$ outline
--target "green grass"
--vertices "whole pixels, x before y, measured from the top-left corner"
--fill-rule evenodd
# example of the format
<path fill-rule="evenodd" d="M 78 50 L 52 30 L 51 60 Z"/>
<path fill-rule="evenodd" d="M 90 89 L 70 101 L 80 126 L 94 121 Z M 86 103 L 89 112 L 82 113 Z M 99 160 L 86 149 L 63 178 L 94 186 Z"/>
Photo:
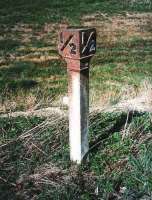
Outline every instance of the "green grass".
<path fill-rule="evenodd" d="M 19 110 L 23 109 L 23 111 L 26 107 L 26 102 L 22 102 L 22 99 L 29 96 L 30 95 L 36 96 L 38 102 L 44 99 L 43 103 L 45 103 L 48 98 L 52 99 L 57 97 L 61 95 L 66 92 L 67 92 L 67 81 L 66 72 L 62 65 L 62 61 L 51 61 L 53 62 L 49 62 L 48 66 L 43 67 L 39 67 L 39 64 L 34 64 L 30 62 L 17 62 L 13 64 L 8 68 L 1 68 L 0 75 L 0 92 L 3 94 L 0 99 L 2 103 L 4 103 L 9 99 L 11 100 L 17 98 L 15 97 L 20 96 L 20 100 L 18 101 L 18 105 L 15 109 Z"/>
<path fill-rule="evenodd" d="M 108 199 L 109 195 L 113 195 L 119 191 L 121 187 L 126 187 L 125 193 L 119 195 L 125 199 L 129 199 L 130 195 L 150 195 L 152 190 L 151 179 L 151 143 L 148 139 L 148 133 L 152 131 L 151 115 L 145 113 L 141 114 L 140 113 L 130 114 L 128 125 L 131 134 L 124 139 L 122 137 L 122 129 L 125 123 L 126 113 L 97 113 L 91 115 L 90 122 L 90 146 L 94 144 L 100 139 L 101 143 L 90 152 L 90 157 L 89 162 L 77 168 L 76 169 L 69 159 L 68 134 L 68 126 L 67 119 L 58 120 L 51 124 L 51 119 L 49 123 L 45 124 L 45 119 L 37 118 L 28 118 L 20 117 L 13 119 L 0 119 L 0 127 L 2 135 L 0 145 L 8 144 L 2 147 L 0 156 L 1 160 L 1 178 L 0 191 L 2 199 L 23 199 L 25 198 L 30 199 L 35 195 L 37 199 L 64 199 L 84 199 L 101 198 Z M 36 182 L 41 178 L 35 179 L 30 178 L 35 174 L 47 172 L 48 166 L 51 171 L 54 166 L 58 169 L 51 174 L 45 175 L 46 183 L 42 183 Z M 142 121 L 145 123 L 140 128 L 140 133 L 136 134 L 134 132 Z M 139 141 L 143 137 L 145 138 L 144 142 L 138 145 Z M 27 133 L 30 129 L 38 125 L 40 126 Z M 94 192 L 98 186 L 98 195 Z M 51 181 L 55 184 L 49 184 L 49 180 Z M 70 179 L 65 179 L 67 175 Z"/>
<path fill-rule="evenodd" d="M 110 1 L 102 0 L 103 1 L 97 0 L 94 1 L 90 0 L 86 0 L 85 2 L 81 0 L 71 0 L 73 1 L 68 0 L 64 0 L 61 2 L 60 0 L 52 1 L 48 1 L 44 0 L 43 3 L 39 0 L 38 1 L 34 0 L 35 1 L 29 0 L 25 1 L 25 0 L 20 1 L 16 0 L 15 2 L 8 0 L 6 2 L 2 1 L 0 2 L 1 12 L 2 17 L 0 18 L 0 22 L 4 22 L 7 24 L 13 24 L 17 22 L 28 23 L 39 23 L 39 24 L 52 21 L 53 22 L 60 22 L 67 19 L 68 20 L 72 23 L 75 24 L 79 24 L 79 20 L 80 20 L 82 15 L 84 15 L 97 12 L 101 12 L 111 14 L 123 13 L 127 11 L 150 12 L 152 8 L 151 1 L 139 2 L 134 2 L 132 5 L 131 1 L 124 1 L 108 0 Z"/>
<path fill-rule="evenodd" d="M 91 26 L 95 26 L 98 32 L 97 41 L 97 53 L 91 61 L 90 76 L 90 98 L 97 107 L 98 101 L 112 104 L 116 104 L 122 97 L 121 91 L 129 86 L 137 96 L 143 80 L 148 79 L 151 85 L 152 69 L 152 51 L 151 20 L 145 17 L 146 13 L 150 13 L 152 9 L 152 1 L 90 0 L 61 0 L 42 0 L 4 0 L 0 0 L 0 94 L 0 113 L 37 108 L 41 108 L 56 105 L 60 97 L 67 94 L 67 80 L 66 63 L 59 59 L 57 48 L 57 33 L 60 23 L 65 23 L 71 25 L 83 25 L 89 22 Z M 59 199 L 80 199 L 84 200 L 101 199 L 113 200 L 116 194 L 124 200 L 138 199 L 142 196 L 151 197 L 152 193 L 152 174 L 151 141 L 149 137 L 152 131 L 151 114 L 145 113 L 130 113 L 127 126 L 126 122 L 127 114 L 121 113 L 95 113 L 90 116 L 89 141 L 90 143 L 89 162 L 76 166 L 70 162 L 69 155 L 68 121 L 57 116 L 53 116 L 49 119 L 34 117 L 0 118 L 0 199 L 12 200 L 21 199 L 36 199 L 40 200 Z M 128 19 L 132 21 L 131 32 L 125 24 Z M 121 23 L 115 27 L 111 26 L 114 21 L 114 17 Z M 125 14 L 128 12 L 132 14 L 132 20 Z M 139 18 L 135 15 L 142 13 L 143 17 Z M 129 91 L 129 97 L 133 95 Z M 122 194 L 121 188 L 125 188 Z M 84 18 L 88 14 L 88 19 Z M 106 30 L 106 26 L 111 28 Z"/>
<path fill-rule="evenodd" d="M 1 50 L 5 51 L 9 51 L 14 50 L 21 45 L 20 44 L 18 41 L 9 39 L 3 39 L 5 40 L 1 40 L 0 43 L 0 50 L 3 51 Z"/>
<path fill-rule="evenodd" d="M 139 39 L 128 43 L 120 44 L 116 43 L 115 47 L 106 47 L 98 48 L 97 53 L 93 59 L 91 63 L 90 76 L 90 87 L 91 93 L 96 92 L 102 94 L 112 91 L 117 94 L 117 98 L 115 95 L 111 97 L 111 101 L 115 102 L 115 98 L 119 100 L 119 94 L 122 88 L 122 84 L 132 86 L 137 92 L 140 84 L 146 78 L 150 80 L 152 75 L 151 65 L 152 61 L 151 52 L 151 40 L 145 40 Z M 66 67 L 65 63 L 60 60 L 55 59 L 57 60 L 47 61 L 43 63 L 35 63 L 31 61 L 27 62 L 23 61 L 13 62 L 9 64 L 9 67 L 1 67 L 0 72 L 0 91 L 4 94 L 1 100 L 3 103 L 3 99 L 7 99 L 9 94 L 9 100 L 16 98 L 14 96 L 22 93 L 27 95 L 31 93 L 36 96 L 38 90 L 45 99 L 49 96 L 52 98 L 62 95 L 67 92 L 67 78 Z M 28 49 L 25 49 L 23 53 L 27 54 Z M 22 107 L 26 109 L 26 105 L 22 105 Z M 52 52 L 56 55 L 56 52 Z M 18 109 L 21 107 L 19 105 Z M 9 48 L 6 50 L 9 51 Z"/>
<path fill-rule="evenodd" d="M 108 25 L 111 23 L 109 19 L 101 15 L 100 12 L 107 14 L 108 17 L 117 16 L 125 16 L 125 12 L 135 12 L 145 13 L 151 11 L 151 3 L 147 1 L 142 3 L 137 2 L 131 3 L 131 1 L 98 1 L 100 0 L 92 1 L 88 0 L 84 2 L 80 0 L 76 1 L 63 0 L 62 2 L 58 1 L 30 1 L 17 1 L 13 2 L 9 1 L 0 1 L 1 7 L 0 23 L 3 25 L 0 28 L 2 35 L 2 39 L 0 39 L 0 69 L 0 91 L 3 95 L 0 102 L 3 106 L 4 99 L 12 102 L 16 99 L 18 106 L 15 107 L 15 110 L 26 110 L 28 107 L 25 102 L 21 102 L 18 96 L 23 99 L 28 97 L 30 94 L 37 99 L 36 103 L 41 100 L 36 94 L 40 92 L 44 100 L 43 104 L 50 106 L 47 100 L 48 96 L 56 101 L 67 92 L 67 87 L 66 64 L 57 58 L 53 58 L 58 56 L 57 45 L 57 31 L 59 28 L 59 24 L 64 22 L 70 25 L 83 25 L 87 19 L 82 19 L 82 16 L 91 15 L 96 13 L 95 21 L 104 22 Z M 127 29 L 123 30 L 117 30 L 117 28 L 106 34 L 106 27 L 96 27 L 99 31 L 97 39 L 97 52 L 91 63 L 90 78 L 91 78 L 90 85 L 91 95 L 95 92 L 94 96 L 98 93 L 103 94 L 113 93 L 109 102 L 118 102 L 120 93 L 123 86 L 129 85 L 137 91 L 140 84 L 145 78 L 151 79 L 152 72 L 151 67 L 152 59 L 151 54 L 152 44 L 151 37 L 147 37 L 142 36 L 142 32 L 147 33 L 151 31 L 151 25 L 148 21 L 144 28 L 141 23 L 139 34 L 138 36 L 130 36 L 128 40 L 124 37 L 128 33 Z M 41 56 L 47 59 L 41 60 Z M 26 57 L 26 61 L 21 57 Z M 16 59 L 20 57 L 20 62 Z M 49 56 L 54 59 L 48 59 Z M 35 59 L 39 60 L 39 62 L 33 60 Z M 136 27 L 135 23 L 132 27 Z"/>

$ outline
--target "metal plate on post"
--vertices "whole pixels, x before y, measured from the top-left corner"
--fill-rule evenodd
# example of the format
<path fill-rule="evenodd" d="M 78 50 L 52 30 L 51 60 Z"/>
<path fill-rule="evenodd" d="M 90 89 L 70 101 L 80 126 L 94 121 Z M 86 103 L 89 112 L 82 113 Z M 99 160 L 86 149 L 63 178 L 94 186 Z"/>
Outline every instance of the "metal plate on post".
<path fill-rule="evenodd" d="M 83 30 L 80 31 L 80 56 L 81 60 L 83 58 L 91 57 L 95 54 L 96 50 L 96 31 L 93 27 L 93 29 L 89 29 Z"/>
<path fill-rule="evenodd" d="M 74 60 L 77 59 L 78 60 L 86 58 L 91 57 L 95 54 L 96 50 L 96 30 L 93 28 L 75 29 L 71 28 L 67 28 L 60 31 L 59 36 L 59 45 L 58 47 L 60 55 L 61 55 L 65 58 L 74 59 Z"/>

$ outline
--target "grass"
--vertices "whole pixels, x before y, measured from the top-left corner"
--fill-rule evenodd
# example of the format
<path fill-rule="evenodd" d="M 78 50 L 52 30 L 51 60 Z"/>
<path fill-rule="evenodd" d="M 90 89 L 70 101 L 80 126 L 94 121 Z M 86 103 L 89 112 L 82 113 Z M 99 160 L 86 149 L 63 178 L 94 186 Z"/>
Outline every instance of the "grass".
<path fill-rule="evenodd" d="M 149 88 L 151 88 L 152 64 L 152 43 L 151 26 L 152 18 L 151 14 L 152 6 L 151 1 L 89 0 L 84 1 L 80 0 L 44 1 L 25 0 L 5 1 L 0 0 L 0 108 L 0 113 L 31 110 L 53 106 L 61 106 L 60 97 L 67 95 L 67 80 L 66 63 L 59 58 L 57 47 L 57 33 L 60 24 L 75 25 L 94 27 L 97 29 L 97 52 L 91 61 L 90 76 L 90 106 L 103 108 L 107 105 L 117 104 L 123 99 L 135 98 L 142 90 L 141 85 L 143 81 L 148 80 Z M 151 152 L 151 135 L 152 129 L 151 114 L 135 112 L 127 114 L 122 112 L 91 113 L 90 117 L 89 138 L 90 145 L 89 162 L 76 166 L 69 161 L 68 119 L 53 115 L 50 119 L 34 117 L 0 118 L 0 199 L 14 200 L 19 199 L 36 199 L 40 200 L 55 199 L 82 199 L 86 200 L 97 199 L 120 199 L 127 200 L 144 198 L 148 200 L 152 198 L 152 174 L 151 167 L 152 163 Z"/>
<path fill-rule="evenodd" d="M 141 113 L 130 114 L 130 119 L 126 128 L 131 130 L 130 135 L 123 139 L 123 131 L 126 115 L 125 113 L 93 113 L 90 117 L 90 145 L 93 145 L 100 138 L 101 143 L 90 152 L 90 158 L 89 162 L 78 167 L 74 166 L 69 159 L 69 153 L 68 142 L 68 126 L 67 119 L 60 120 L 56 118 L 51 120 L 34 117 L 30 118 L 19 117 L 14 119 L 1 119 L 1 131 L 2 135 L 1 140 L 1 183 L 0 189 L 2 199 L 30 199 L 34 197 L 38 199 L 60 199 L 61 197 L 65 199 L 84 199 L 101 198 L 106 199 L 117 194 L 124 199 L 132 198 L 128 195 L 142 195 L 151 195 L 151 191 L 152 187 L 151 182 L 151 144 L 148 139 L 148 135 L 152 128 L 151 121 L 151 115 L 145 113 Z M 140 135 L 137 142 L 137 135 L 133 134 L 136 128 L 141 121 L 145 121 L 143 125 L 140 129 Z M 125 187 L 124 194 L 119 190 Z M 94 192 L 98 187 L 98 193 Z"/>
<path fill-rule="evenodd" d="M 0 84 L 1 82 L 0 91 L 3 95 L 4 94 L 1 98 L 1 102 L 5 104 L 6 100 L 11 99 L 9 100 L 17 99 L 17 96 L 20 96 L 20 99 L 18 101 L 18 107 L 15 108 L 15 110 L 21 110 L 21 107 L 24 111 L 27 107 L 27 106 L 26 102 L 23 102 L 22 99 L 31 95 L 33 96 L 33 99 L 36 95 L 36 104 L 40 102 L 43 97 L 43 102 L 47 102 L 48 97 L 48 95 L 50 99 L 52 99 L 56 98 L 56 96 L 66 92 L 67 81 L 65 71 L 63 67 L 62 66 L 62 62 L 58 61 L 52 61 L 51 63 L 50 61 L 48 66 L 43 68 L 39 67 L 39 64 L 34 64 L 30 62 L 20 62 L 14 63 L 11 67 L 7 68 L 2 68 L 0 74 Z"/>
<path fill-rule="evenodd" d="M 78 1 L 62 1 L 62 3 L 58 1 L 43 1 L 43 6 L 41 1 L 16 1 L 12 5 L 11 1 L 1 2 L 1 12 L 0 21 L 2 25 L 0 29 L 2 36 L 0 40 L 0 90 L 4 97 L 0 99 L 0 103 L 4 109 L 1 109 L 1 113 L 7 110 L 26 110 L 30 107 L 23 99 L 27 99 L 31 94 L 36 100 L 34 106 L 38 104 L 43 104 L 39 107 L 47 106 L 51 106 L 48 98 L 54 99 L 54 105 L 58 105 L 59 99 L 67 93 L 67 85 L 66 64 L 59 59 L 57 48 L 57 31 L 59 28 L 59 23 L 65 23 L 71 25 L 76 25 L 93 26 L 97 28 L 98 37 L 97 38 L 97 52 L 91 63 L 90 76 L 90 92 L 92 100 L 90 101 L 92 105 L 97 104 L 105 96 L 105 104 L 118 102 L 121 95 L 122 85 L 126 86 L 129 85 L 137 92 L 140 84 L 146 77 L 151 80 L 151 47 L 152 43 L 151 34 L 151 17 L 145 12 L 150 12 L 151 8 L 151 3 L 147 1 L 142 3 L 129 1 L 124 2 L 108 1 L 87 1 L 88 5 L 86 8 L 86 2 Z M 15 101 L 18 106 L 12 108 L 8 105 Z M 41 93 L 42 102 L 37 93 Z M 128 11 L 132 17 L 125 15 Z M 141 16 L 137 16 L 136 12 L 140 12 Z M 132 26 L 128 25 L 130 19 Z M 24 8 L 23 12 L 18 11 Z M 3 103 L 8 101 L 7 105 Z"/>
<path fill-rule="evenodd" d="M 54 0 L 50 2 L 45 0 L 43 1 L 43 5 L 40 0 L 38 1 L 32 1 L 30 0 L 26 1 L 24 0 L 20 1 L 16 0 L 14 5 L 10 0 L 5 1 L 4 3 L 2 0 L 0 4 L 2 16 L 1 20 L 2 24 L 4 22 L 7 24 L 19 22 L 28 23 L 38 22 L 39 24 L 52 21 L 55 22 L 59 22 L 59 23 L 64 20 L 67 19 L 72 23 L 77 23 L 78 24 L 80 19 L 82 15 L 86 15 L 92 13 L 98 12 L 102 12 L 110 14 L 124 13 L 126 11 L 150 12 L 152 8 L 151 1 L 121 1 L 111 0 L 107 1 L 103 0 L 104 1 L 95 0 L 97 1 L 87 0 L 84 2 L 80 0 L 76 1 L 75 0 L 69 1 L 70 0 L 58 1 L 60 0 L 54 1 Z M 7 6 L 7 10 L 5 9 Z"/>
<path fill-rule="evenodd" d="M 137 92 L 141 82 L 146 78 L 151 79 L 152 72 L 151 69 L 151 41 L 144 40 L 139 40 L 128 42 L 130 43 L 118 44 L 112 48 L 110 47 L 98 48 L 97 54 L 91 63 L 90 78 L 91 79 L 90 84 L 91 96 L 93 92 L 94 93 L 100 93 L 99 99 L 104 94 L 114 92 L 111 95 L 111 99 L 116 98 L 121 91 L 122 85 L 131 85 Z M 9 67 L 1 67 L 0 74 L 0 83 L 1 81 L 0 89 L 1 93 L 5 94 L 9 94 L 11 102 L 17 96 L 24 95 L 23 98 L 31 93 L 38 98 L 37 102 L 41 101 L 36 95 L 38 90 L 44 97 L 44 104 L 48 105 L 47 101 L 47 97 L 55 98 L 67 92 L 67 79 L 66 68 L 65 63 L 61 62 L 61 60 L 56 59 L 37 63 L 33 61 L 14 61 L 7 66 Z M 18 104 L 22 105 L 14 109 L 18 109 L 22 108 L 25 109 L 29 107 L 18 100 Z M 25 49 L 23 54 L 29 54 L 28 50 Z M 9 95 L 3 95 L 3 99 L 7 99 Z M 98 99 L 91 100 L 94 102 L 98 101 Z M 98 88 L 98 90 L 94 90 L 94 88 Z M 0 102 L 3 102 L 2 98 Z M 44 54 L 40 52 L 39 54 Z"/>

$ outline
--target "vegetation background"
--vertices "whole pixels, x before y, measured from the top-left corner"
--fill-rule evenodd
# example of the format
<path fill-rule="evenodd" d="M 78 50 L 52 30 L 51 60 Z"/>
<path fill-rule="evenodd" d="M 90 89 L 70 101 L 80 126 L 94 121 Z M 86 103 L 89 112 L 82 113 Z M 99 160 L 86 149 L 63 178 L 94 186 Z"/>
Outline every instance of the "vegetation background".
<path fill-rule="evenodd" d="M 145 200 L 152 199 L 152 145 L 151 141 L 152 123 L 152 66 L 152 0 L 146 0 L 61 0 L 13 0 L 0 1 L 0 130 L 0 200 L 14 200 L 19 199 L 23 200 L 62 199 L 100 199 Z M 62 98 L 67 95 L 67 81 L 66 64 L 59 56 L 57 50 L 58 31 L 61 24 L 95 27 L 97 31 L 97 52 L 91 62 L 90 75 L 90 122 L 89 133 L 90 149 L 89 153 L 90 161 L 79 166 L 75 166 L 69 159 L 68 131 L 67 107 L 63 103 Z"/>

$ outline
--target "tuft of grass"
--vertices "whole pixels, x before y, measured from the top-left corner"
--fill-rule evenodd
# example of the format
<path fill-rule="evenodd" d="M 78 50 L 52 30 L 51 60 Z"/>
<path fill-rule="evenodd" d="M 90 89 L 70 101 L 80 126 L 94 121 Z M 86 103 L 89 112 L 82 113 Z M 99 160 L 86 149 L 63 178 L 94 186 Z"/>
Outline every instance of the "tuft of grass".
<path fill-rule="evenodd" d="M 152 146 L 150 142 L 147 143 L 149 144 L 145 144 L 141 145 L 140 150 L 137 156 L 131 155 L 130 154 L 129 163 L 130 170 L 126 172 L 126 178 L 125 180 L 126 190 L 124 195 L 125 199 L 128 199 L 134 196 L 136 196 L 136 198 L 141 198 L 139 197 L 145 196 L 146 199 L 150 199 L 152 196 L 152 172 L 151 168 L 152 164 L 152 156 L 151 154 Z"/>

